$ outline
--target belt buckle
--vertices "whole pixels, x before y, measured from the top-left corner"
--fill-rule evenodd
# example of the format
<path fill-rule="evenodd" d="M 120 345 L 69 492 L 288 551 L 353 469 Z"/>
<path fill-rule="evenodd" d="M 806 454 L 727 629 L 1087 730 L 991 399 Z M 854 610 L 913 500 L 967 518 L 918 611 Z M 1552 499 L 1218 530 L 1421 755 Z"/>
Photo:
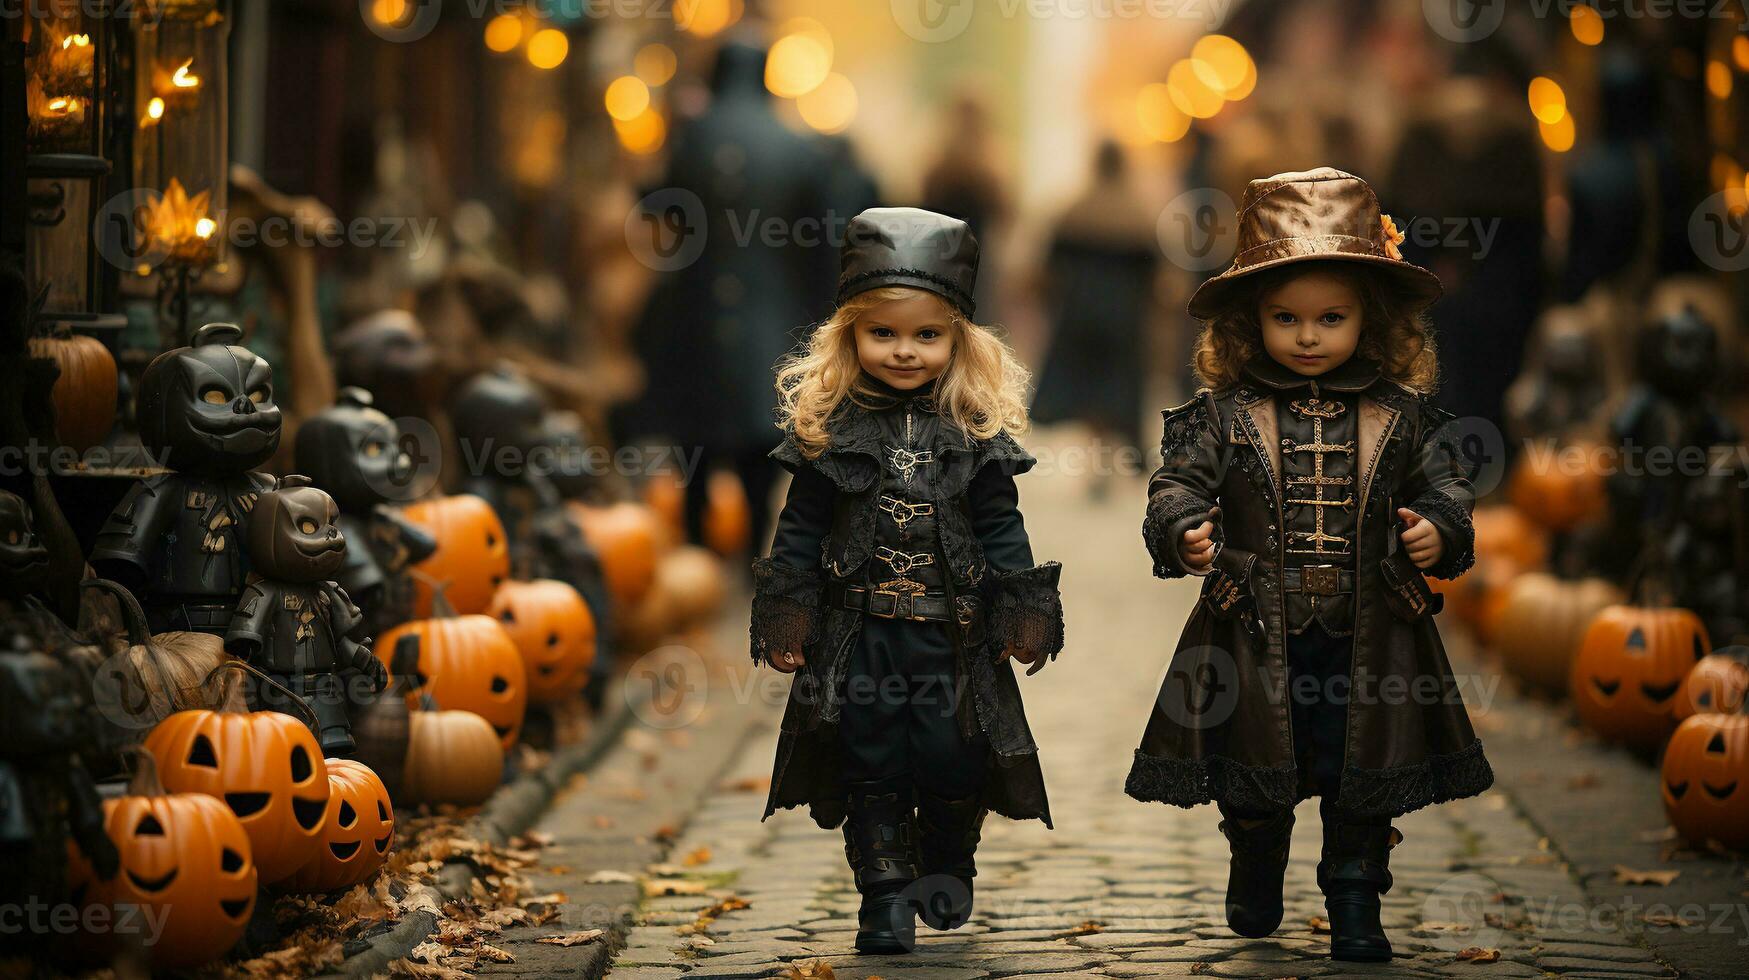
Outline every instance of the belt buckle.
<path fill-rule="evenodd" d="M 1301 566 L 1301 592 L 1326 596 L 1339 594 L 1340 589 L 1339 566 L 1326 564 Z"/>
<path fill-rule="evenodd" d="M 913 605 L 914 593 L 885 589 L 876 589 L 871 592 L 868 610 L 870 614 L 883 618 L 912 620 L 916 618 Z"/>

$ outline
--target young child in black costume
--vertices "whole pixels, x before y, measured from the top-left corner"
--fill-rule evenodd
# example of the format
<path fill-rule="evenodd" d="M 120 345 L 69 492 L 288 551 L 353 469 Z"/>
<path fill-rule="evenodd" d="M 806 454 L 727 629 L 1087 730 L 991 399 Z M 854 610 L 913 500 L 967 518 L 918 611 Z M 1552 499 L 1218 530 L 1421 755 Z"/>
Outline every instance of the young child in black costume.
<path fill-rule="evenodd" d="M 1251 182 L 1239 215 L 1239 250 L 1232 268 L 1199 287 L 1189 311 L 1206 322 L 1196 350 L 1196 370 L 1208 387 L 1165 415 L 1162 465 L 1152 478 L 1144 535 L 1159 577 L 1203 576 L 1204 584 L 1127 780 L 1130 796 L 1185 806 L 1217 801 L 1232 854 L 1226 909 L 1230 927 L 1247 938 L 1269 935 L 1284 916 L 1282 889 L 1296 802 L 1319 795 L 1325 843 L 1319 869 L 1336 960 L 1381 961 L 1392 956 L 1380 919 L 1380 896 L 1392 886 L 1388 852 L 1400 838 L 1390 819 L 1433 803 L 1483 792 L 1493 776 L 1463 705 L 1433 619 L 1441 604 L 1423 577 L 1455 578 L 1473 563 L 1472 488 L 1455 451 L 1452 416 L 1431 403 L 1438 362 L 1423 312 L 1441 292 L 1433 274 L 1401 259 L 1401 235 L 1363 180 L 1326 167 Z"/>
<path fill-rule="evenodd" d="M 1020 512 L 1015 477 L 1036 463 L 1013 439 L 1026 428 L 1025 370 L 995 334 L 971 321 L 979 247 L 964 222 L 924 210 L 895 208 L 867 210 L 852 221 L 843 250 L 836 311 L 777 374 L 785 439 L 772 455 L 794 475 L 770 557 L 754 562 L 752 657 L 794 676 L 766 813 L 807 803 L 821 827 L 844 823 L 846 853 L 862 897 L 856 946 L 863 953 L 903 953 L 913 946 L 915 914 L 933 928 L 956 928 L 970 917 L 975 850 L 986 809 L 1014 819 L 1050 819 L 1043 781 L 1009 658 L 1039 669 L 1062 648 L 1058 563 L 1035 564 Z"/>

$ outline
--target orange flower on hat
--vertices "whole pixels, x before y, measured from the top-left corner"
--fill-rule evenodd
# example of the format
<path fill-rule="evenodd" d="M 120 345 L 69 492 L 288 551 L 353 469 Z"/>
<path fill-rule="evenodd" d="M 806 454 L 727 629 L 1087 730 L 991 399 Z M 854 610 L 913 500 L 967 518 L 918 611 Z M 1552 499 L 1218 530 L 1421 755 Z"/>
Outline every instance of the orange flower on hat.
<path fill-rule="evenodd" d="M 1403 257 L 1398 247 L 1406 238 L 1405 234 L 1398 229 L 1394 221 L 1390 215 L 1381 213 L 1381 222 L 1384 239 L 1383 245 L 1386 255 L 1391 259 L 1401 261 Z"/>

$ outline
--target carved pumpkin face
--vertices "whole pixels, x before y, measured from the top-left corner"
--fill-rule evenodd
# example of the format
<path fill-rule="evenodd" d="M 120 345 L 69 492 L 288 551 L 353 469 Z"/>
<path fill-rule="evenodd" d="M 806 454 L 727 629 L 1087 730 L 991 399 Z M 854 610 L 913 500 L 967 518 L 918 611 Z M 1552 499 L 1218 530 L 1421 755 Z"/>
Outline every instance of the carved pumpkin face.
<path fill-rule="evenodd" d="M 344 561 L 347 542 L 339 526 L 339 510 L 334 500 L 322 490 L 308 484 L 307 477 L 286 476 L 278 489 L 262 493 L 248 518 L 248 538 L 251 562 L 258 573 L 270 580 L 301 583 L 331 580 Z"/>
<path fill-rule="evenodd" d="M 506 582 L 498 591 L 487 614 L 498 620 L 522 654 L 528 677 L 530 700 L 539 703 L 558 701 L 577 695 L 588 682 L 588 669 L 594 660 L 596 636 L 594 618 L 581 596 L 569 585 L 551 579 L 526 582 Z"/>
<path fill-rule="evenodd" d="M 274 402 L 271 365 L 238 343 L 242 330 L 231 324 L 210 324 L 197 331 L 192 346 L 167 351 L 153 360 L 140 379 L 136 405 L 142 442 L 148 449 L 167 455 L 166 465 L 175 470 L 220 474 L 242 473 L 261 465 L 277 451 L 281 432 L 281 412 Z"/>
<path fill-rule="evenodd" d="M 0 491 L 0 593 L 16 597 L 32 592 L 41 585 L 48 568 L 48 552 L 35 533 L 30 509 L 23 499 L 9 492 Z"/>
<path fill-rule="evenodd" d="M 1645 748 L 1657 748 L 1676 725 L 1674 710 L 1675 696 L 1691 667 L 1711 650 L 1703 623 L 1691 611 L 1675 608 L 1653 608 L 1619 605 L 1605 608 L 1589 625 L 1571 673 L 1570 694 L 1584 723 L 1604 737 Z"/>
<path fill-rule="evenodd" d="M 175 713 L 154 727 L 143 745 L 154 758 L 163 784 L 173 792 L 203 793 L 223 800 L 238 817 L 252 844 L 256 867 L 263 884 L 272 884 L 292 874 L 316 853 L 329 793 L 326 765 L 315 738 L 300 720 L 277 712 L 230 713 L 195 710 Z"/>
<path fill-rule="evenodd" d="M 419 655 L 413 684 L 421 689 L 408 694 L 409 708 L 418 709 L 421 695 L 429 696 L 440 709 L 471 711 L 489 722 L 507 752 L 517 741 L 524 718 L 528 695 L 528 679 L 521 653 L 499 622 L 487 615 L 462 615 L 418 620 L 397 627 L 373 644 L 378 657 L 389 658 L 403 636 L 412 635 L 419 637 Z M 385 659 L 392 672 L 395 664 Z"/>
<path fill-rule="evenodd" d="M 409 487 L 413 473 L 413 461 L 401 444 L 401 430 L 390 417 L 375 408 L 372 394 L 356 387 L 341 390 L 335 405 L 309 418 L 299 428 L 296 439 L 296 468 L 333 496 L 343 513 L 367 515 L 373 507 L 388 500 L 390 490 Z"/>
<path fill-rule="evenodd" d="M 330 798 L 322 821 L 321 846 L 312 860 L 280 886 L 289 892 L 322 893 L 342 890 L 370 880 L 383 863 L 393 842 L 395 826 L 392 804 L 385 786 L 373 771 L 360 762 L 340 759 L 327 759 Z"/>
<path fill-rule="evenodd" d="M 1738 712 L 1749 698 L 1749 665 L 1720 652 L 1703 657 L 1689 673 L 1678 691 L 1673 713 L 1679 721 L 1698 714 L 1715 712 L 1728 714 Z"/>
<path fill-rule="evenodd" d="M 1662 766 L 1662 794 L 1667 815 L 1678 832 L 1687 840 L 1700 845 L 1711 838 L 1734 850 L 1749 849 L 1749 714 L 1698 714 L 1682 722 L 1669 742 Z"/>
<path fill-rule="evenodd" d="M 105 831 L 116 845 L 121 858 L 120 871 L 108 882 L 87 875 L 82 897 L 88 905 L 145 907 L 165 922 L 158 942 L 144 948 L 154 968 L 171 969 L 198 966 L 225 954 L 242 936 L 254 908 L 257 892 L 257 874 L 249 838 L 235 815 L 219 800 L 197 792 L 121 798 L 104 801 Z M 91 937 L 106 945 L 114 937 Z"/>
<path fill-rule="evenodd" d="M 415 502 L 403 510 L 404 518 L 428 531 L 438 543 L 435 551 L 415 568 L 434 582 L 445 583 L 445 597 L 457 613 L 483 613 L 489 606 L 495 590 L 509 578 L 510 560 L 506 533 L 495 511 L 483 499 L 469 494 Z M 432 584 L 416 580 L 415 615 L 431 616 L 434 608 Z"/>
<path fill-rule="evenodd" d="M 470 806 L 481 803 L 497 789 L 503 778 L 504 748 L 490 725 L 473 712 L 445 710 L 419 710 L 413 712 L 403 785 L 403 798 L 409 803 L 446 804 Z"/>

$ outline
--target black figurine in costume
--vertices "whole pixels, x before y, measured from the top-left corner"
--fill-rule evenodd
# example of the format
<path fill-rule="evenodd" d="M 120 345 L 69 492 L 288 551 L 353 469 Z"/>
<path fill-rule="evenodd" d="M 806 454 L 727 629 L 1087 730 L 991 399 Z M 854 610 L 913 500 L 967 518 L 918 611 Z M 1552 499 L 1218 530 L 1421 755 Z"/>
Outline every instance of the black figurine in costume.
<path fill-rule="evenodd" d="M 851 222 L 842 255 L 837 310 L 778 372 L 786 439 L 771 455 L 794 475 L 770 557 L 754 562 L 752 657 L 795 676 L 766 812 L 806 804 L 824 828 L 844 823 L 846 853 L 862 897 L 856 946 L 865 953 L 899 953 L 912 947 L 916 914 L 933 928 L 956 928 L 971 916 L 975 853 L 985 812 L 1050 821 L 1045 789 L 1010 659 L 1042 668 L 1063 646 L 1057 563 L 1035 564 L 1019 508 L 1015 478 L 1035 463 L 1012 436 L 1025 428 L 1024 373 L 1000 339 L 971 320 L 979 247 L 964 222 L 926 211 L 899 208 L 866 210 Z"/>
<path fill-rule="evenodd" d="M 332 497 L 340 510 L 339 527 L 348 544 L 344 561 L 334 578 L 364 613 L 364 632 L 377 637 L 414 617 L 414 588 L 409 568 L 433 554 L 437 540 L 428 532 L 404 518 L 395 504 L 404 503 L 415 475 L 413 462 L 401 442 L 401 433 L 395 422 L 375 407 L 371 393 L 357 387 L 341 389 L 334 405 L 305 421 L 297 433 L 296 468 Z"/>
<path fill-rule="evenodd" d="M 344 563 L 347 542 L 339 526 L 340 511 L 333 498 L 301 476 L 286 476 L 279 489 L 263 493 L 250 517 L 246 537 L 255 572 L 236 607 L 225 636 L 227 650 L 275 679 L 310 705 L 318 719 L 318 734 L 325 756 L 340 756 L 355 748 L 346 713 L 346 680 L 361 675 L 377 694 L 387 685 L 387 670 L 361 637 L 362 614 L 333 579 Z M 268 687 L 258 692 L 261 706 L 301 716 L 294 706 L 277 704 L 283 695 Z"/>
<path fill-rule="evenodd" d="M 208 324 L 198 329 L 190 346 L 161 353 L 145 370 L 136 393 L 136 410 L 142 444 L 169 471 L 139 480 L 103 525 L 89 560 L 100 574 L 125 584 L 140 598 L 153 631 L 191 630 L 222 635 L 250 570 L 240 532 L 259 494 L 275 485 L 271 476 L 253 471 L 278 450 L 282 415 L 274 400 L 272 369 L 267 362 L 240 345 L 241 329 L 233 324 Z"/>

